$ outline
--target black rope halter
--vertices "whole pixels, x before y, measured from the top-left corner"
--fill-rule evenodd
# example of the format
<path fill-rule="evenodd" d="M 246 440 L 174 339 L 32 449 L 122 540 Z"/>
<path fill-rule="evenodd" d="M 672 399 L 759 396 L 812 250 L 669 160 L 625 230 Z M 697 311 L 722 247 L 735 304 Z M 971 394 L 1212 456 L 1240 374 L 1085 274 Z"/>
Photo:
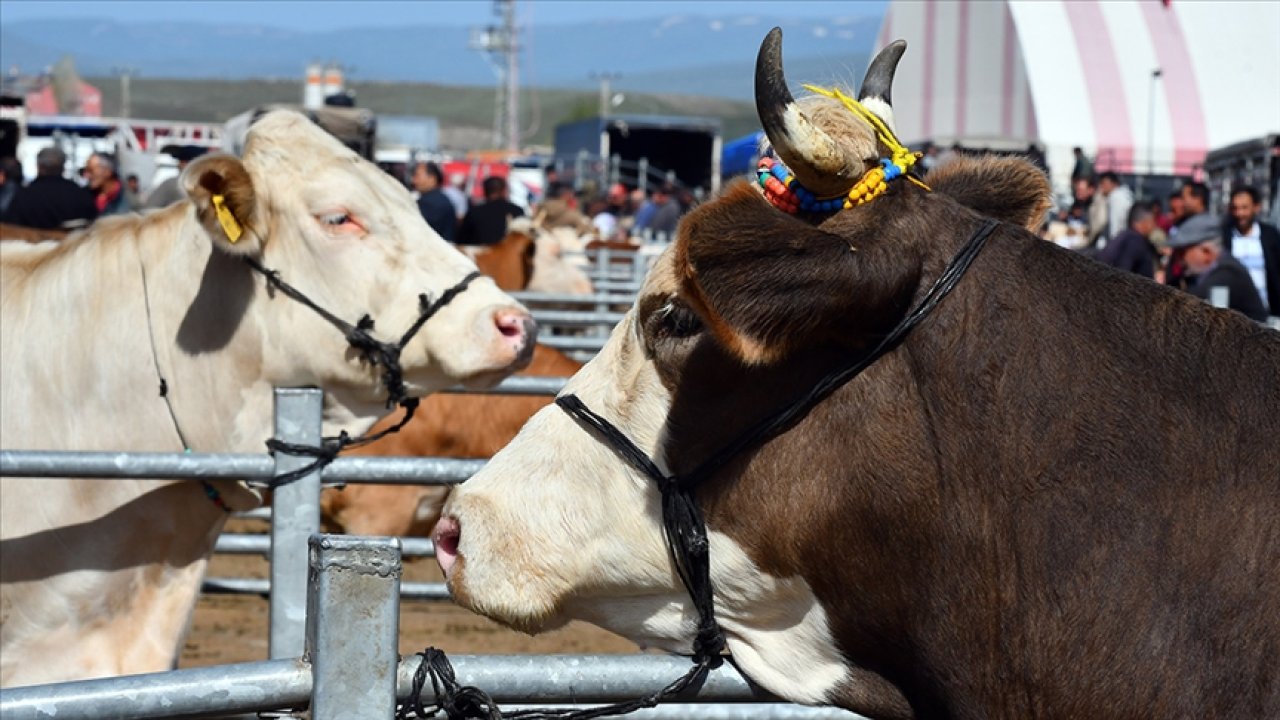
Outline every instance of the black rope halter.
<path fill-rule="evenodd" d="M 664 534 L 669 554 L 698 614 L 698 627 L 693 644 L 693 665 L 683 677 L 656 693 L 636 701 L 578 711 L 554 710 L 502 713 L 492 699 L 480 689 L 459 685 L 443 652 L 428 647 L 416 672 L 410 701 L 401 707 L 397 718 L 409 718 L 410 708 L 420 717 L 432 717 L 437 710 L 427 714 L 420 697 L 429 675 L 437 700 L 432 707 L 445 712 L 449 720 L 559 718 L 576 720 L 623 714 L 654 705 L 702 681 L 713 667 L 717 666 L 726 641 L 714 615 L 713 588 L 710 577 L 708 536 L 704 517 L 693 495 L 697 485 L 739 453 L 777 434 L 894 348 L 939 305 L 965 274 L 999 223 L 988 218 L 978 227 L 919 302 L 871 351 L 822 378 L 807 394 L 760 421 L 687 474 L 666 476 L 652 459 L 616 426 L 587 407 L 574 393 L 557 397 L 556 404 L 617 454 L 626 463 L 655 483 L 661 491 Z"/>
<path fill-rule="evenodd" d="M 269 286 L 309 308 L 344 334 L 349 345 L 358 351 L 366 362 L 382 369 L 380 379 L 388 394 L 385 405 L 389 409 L 398 406 L 405 408 L 405 415 L 394 425 L 374 434 L 351 438 L 344 429 L 337 437 L 324 437 L 319 446 L 284 442 L 274 438 L 266 440 L 266 445 L 271 452 L 314 458 L 312 462 L 295 470 L 273 477 L 268 485 L 273 488 L 293 482 L 328 465 L 345 449 L 369 444 L 400 430 L 411 420 L 420 400 L 407 395 L 400 358 L 404 348 L 432 316 L 462 293 L 481 274 L 474 270 L 432 302 L 426 294 L 419 294 L 419 316 L 396 342 L 379 341 L 372 334 L 375 324 L 371 315 L 365 314 L 353 325 L 316 303 L 299 290 L 283 280 L 278 271 L 267 268 L 253 258 L 245 256 L 244 261 L 255 271 L 264 276 Z"/>

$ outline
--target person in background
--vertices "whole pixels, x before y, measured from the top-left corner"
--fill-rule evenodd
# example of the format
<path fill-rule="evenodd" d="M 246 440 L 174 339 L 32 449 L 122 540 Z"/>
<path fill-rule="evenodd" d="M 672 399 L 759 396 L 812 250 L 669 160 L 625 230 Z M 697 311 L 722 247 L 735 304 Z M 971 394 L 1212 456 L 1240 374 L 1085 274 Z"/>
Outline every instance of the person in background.
<path fill-rule="evenodd" d="M 1095 173 L 1093 164 L 1087 157 L 1081 147 L 1074 147 L 1072 151 L 1074 158 L 1074 164 L 1071 176 L 1072 182 L 1083 179 L 1091 179 Z"/>
<path fill-rule="evenodd" d="M 181 174 L 192 161 L 204 154 L 205 150 L 197 146 L 180 146 L 168 150 L 167 154 L 173 156 L 177 163 L 178 174 L 163 181 L 153 188 L 147 197 L 143 205 L 144 209 L 156 209 L 166 207 L 185 198 L 185 194 L 180 183 Z"/>
<path fill-rule="evenodd" d="M 1105 264 L 1149 278 L 1154 276 L 1154 265 L 1149 237 L 1155 227 L 1154 215 L 1150 207 L 1136 204 L 1129 211 L 1127 227 L 1113 238 L 1099 252 L 1096 259 Z"/>
<path fill-rule="evenodd" d="M 130 212 L 124 186 L 119 177 L 115 161 L 107 155 L 100 153 L 93 153 L 86 164 L 88 175 L 88 186 L 94 193 L 99 217 Z"/>
<path fill-rule="evenodd" d="M 470 202 L 465 191 L 466 177 L 463 173 L 451 173 L 448 177 L 448 182 L 442 189 L 443 194 L 447 197 L 454 207 L 456 217 L 459 222 L 465 217 L 470 208 Z"/>
<path fill-rule="evenodd" d="M 1148 236 L 1151 245 L 1155 250 L 1159 251 L 1167 246 L 1168 237 L 1163 223 L 1167 220 L 1168 216 L 1164 213 L 1162 203 L 1158 200 L 1150 200 L 1147 205 L 1152 214 L 1154 226 Z"/>
<path fill-rule="evenodd" d="M 454 242 L 457 232 L 458 220 L 454 206 L 443 191 L 443 174 L 439 166 L 433 162 L 419 162 L 415 165 L 412 177 L 412 184 L 418 195 L 417 203 L 420 211 L 429 226 L 433 229 L 447 242 Z"/>
<path fill-rule="evenodd" d="M 23 174 L 21 166 L 14 157 L 7 156 L 0 159 L 0 217 L 3 217 L 23 183 Z"/>
<path fill-rule="evenodd" d="M 68 230 L 86 226 L 97 217 L 93 194 L 63 176 L 66 160 L 65 154 L 61 149 L 51 146 L 40 150 L 36 157 L 37 177 L 29 184 L 18 191 L 5 214 L 0 218 L 11 224 L 40 229 Z"/>
<path fill-rule="evenodd" d="M 1134 203 L 1133 193 L 1127 186 L 1123 185 L 1115 172 L 1107 171 L 1100 175 L 1098 181 L 1098 188 L 1106 202 L 1107 216 L 1107 228 L 1105 237 L 1109 240 L 1116 237 L 1126 228 L 1130 209 Z"/>
<path fill-rule="evenodd" d="M 1210 193 L 1207 185 L 1201 182 L 1190 182 L 1183 185 L 1180 191 L 1183 206 L 1182 221 L 1174 224 L 1178 227 L 1184 222 L 1194 216 L 1207 212 L 1210 199 Z"/>
<path fill-rule="evenodd" d="M 657 209 L 650 221 L 648 226 L 657 237 L 673 240 L 679 220 L 683 214 L 683 210 L 677 190 L 672 183 L 664 183 L 654 194 L 654 201 L 657 205 Z"/>
<path fill-rule="evenodd" d="M 1182 256 L 1189 273 L 1198 277 L 1188 288 L 1189 293 L 1206 300 L 1212 300 L 1213 288 L 1226 288 L 1228 295 L 1228 307 L 1258 322 L 1266 321 L 1268 312 L 1246 268 L 1225 249 L 1222 236 L 1222 223 L 1218 217 L 1201 212 L 1184 222 L 1175 238 L 1170 241 L 1171 246 L 1182 251 Z"/>
<path fill-rule="evenodd" d="M 143 201 L 140 190 L 140 180 L 136 174 L 129 174 L 125 180 L 125 188 L 124 193 L 129 211 L 137 211 L 142 209 L 143 205 Z"/>
<path fill-rule="evenodd" d="M 1239 260 L 1248 273 L 1270 315 L 1280 316 L 1280 229 L 1257 219 L 1261 207 L 1258 189 L 1248 186 L 1240 186 L 1233 189 L 1230 199 L 1231 222 L 1224 228 L 1223 237 L 1224 247 L 1227 253 Z"/>
<path fill-rule="evenodd" d="M 1096 181 L 1091 177 L 1084 177 L 1073 181 L 1073 203 L 1067 213 L 1067 222 L 1073 236 L 1078 236 L 1077 240 L 1069 245 L 1074 250 L 1087 253 L 1095 249 L 1100 238 L 1105 234 L 1107 226 L 1106 205 L 1105 200 L 1097 191 Z"/>
<path fill-rule="evenodd" d="M 1175 190 L 1167 196 L 1168 212 L 1157 216 L 1157 224 L 1166 234 L 1181 221 L 1185 214 L 1185 205 L 1180 190 Z"/>
<path fill-rule="evenodd" d="M 499 177 L 488 177 L 483 184 L 485 202 L 471 209 L 464 218 L 456 237 L 456 245 L 492 245 L 501 241 L 506 234 L 509 220 L 524 215 L 523 209 L 509 201 L 509 189 L 506 179 Z"/>

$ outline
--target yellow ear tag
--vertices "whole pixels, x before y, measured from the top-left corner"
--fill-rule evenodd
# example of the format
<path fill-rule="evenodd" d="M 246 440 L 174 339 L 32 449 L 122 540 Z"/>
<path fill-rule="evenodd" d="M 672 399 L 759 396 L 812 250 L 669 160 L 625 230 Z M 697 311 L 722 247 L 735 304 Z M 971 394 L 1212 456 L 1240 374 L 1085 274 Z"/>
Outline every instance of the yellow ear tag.
<path fill-rule="evenodd" d="M 224 196 L 219 194 L 212 195 L 212 200 L 218 220 L 227 236 L 229 241 L 234 244 L 239 240 L 243 233 L 241 226 L 226 205 Z"/>

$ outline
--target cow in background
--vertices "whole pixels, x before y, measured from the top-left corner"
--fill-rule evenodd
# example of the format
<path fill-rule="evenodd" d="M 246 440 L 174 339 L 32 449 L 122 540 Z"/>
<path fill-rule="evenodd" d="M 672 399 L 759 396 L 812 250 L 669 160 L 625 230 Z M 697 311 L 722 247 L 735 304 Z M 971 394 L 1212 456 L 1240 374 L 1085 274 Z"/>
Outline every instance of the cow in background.
<path fill-rule="evenodd" d="M 1187 295 L 1083 258 L 1035 237 L 1050 191 L 1042 171 L 1017 159 L 960 158 L 928 174 L 931 191 L 901 179 L 869 203 L 815 215 L 787 214 L 742 181 L 688 215 L 611 341 L 565 387 L 649 455 L 663 473 L 681 477 L 872 349 L 923 300 L 963 246 L 990 229 L 987 244 L 947 297 L 891 350 L 791 422 L 720 465 L 693 489 L 707 526 L 714 609 L 736 666 L 764 688 L 794 702 L 837 705 L 873 718 L 1275 718 L 1280 713 L 1280 334 Z M 537 633 L 582 618 L 648 646 L 688 653 L 699 620 L 664 542 L 659 488 L 558 406 L 543 409 L 481 472 L 453 490 L 433 537 L 454 601 L 517 629 Z M 816 197 L 843 196 L 894 150 L 868 120 L 825 95 L 793 101 L 781 69 L 779 30 L 767 37 L 757 62 L 756 103 L 779 160 Z M 905 44 L 895 42 L 873 61 L 859 97 L 862 108 L 891 130 L 890 79 Z"/>
<path fill-rule="evenodd" d="M 363 360 L 338 329 L 302 303 L 272 288 L 244 259 L 269 267 L 320 306 L 353 324 L 366 314 L 376 319 L 375 338 L 395 338 L 419 319 L 421 294 L 439 297 L 475 268 L 429 229 L 405 188 L 297 113 L 273 111 L 253 124 L 241 159 L 223 155 L 201 157 L 182 176 L 188 199 L 152 213 L 106 218 L 58 243 L 0 242 L 0 441 L 9 450 L 260 452 L 273 433 L 273 387 L 314 386 L 325 388 L 324 431 L 360 434 L 385 411 L 381 369 Z M 0 480 L 0 685 L 8 686 L 168 670 L 176 659 L 210 552 L 229 510 L 256 506 L 258 497 L 238 482 L 105 481 L 61 478 L 4 478 Z M 529 362 L 536 330 L 527 311 L 486 278 L 477 278 L 427 322 L 400 353 L 406 390 L 417 397 L 455 384 L 489 387 Z"/>
<path fill-rule="evenodd" d="M 401 430 L 367 446 L 351 449 L 349 455 L 440 457 L 486 460 L 511 441 L 528 419 L 553 400 L 547 396 L 435 394 L 423 399 L 412 420 Z M 332 528 L 349 534 L 384 536 L 428 536 L 438 519 L 449 488 L 444 486 L 369 484 L 352 484 L 341 488 L 327 487 L 322 491 L 320 505 L 323 520 Z M 554 348 L 535 345 L 532 363 L 517 375 L 536 377 L 569 377 L 583 366 Z M 373 428 L 376 432 L 395 423 L 400 417 L 396 414 L 383 419 Z"/>

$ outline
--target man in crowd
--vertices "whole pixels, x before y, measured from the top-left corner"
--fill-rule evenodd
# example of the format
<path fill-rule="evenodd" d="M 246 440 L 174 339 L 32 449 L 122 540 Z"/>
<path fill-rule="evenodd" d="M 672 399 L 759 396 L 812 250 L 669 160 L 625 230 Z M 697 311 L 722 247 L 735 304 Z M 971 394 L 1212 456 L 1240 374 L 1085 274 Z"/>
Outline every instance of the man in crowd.
<path fill-rule="evenodd" d="M 123 184 L 119 177 L 115 161 L 107 155 L 100 153 L 93 153 L 86 164 L 88 186 L 94 193 L 96 206 L 99 216 L 103 216 L 126 213 L 130 211 Z"/>
<path fill-rule="evenodd" d="M 0 157 L 0 217 L 3 217 L 17 192 L 23 186 L 23 175 L 21 166 L 13 156 Z"/>
<path fill-rule="evenodd" d="M 1270 315 L 1280 316 L 1280 229 L 1256 219 L 1261 208 L 1259 191 L 1251 186 L 1242 186 L 1234 189 L 1230 199 L 1230 210 L 1232 221 L 1224 230 L 1223 241 L 1226 252 L 1240 261 L 1248 273 Z"/>
<path fill-rule="evenodd" d="M 31 183 L 16 193 L 3 220 L 11 224 L 46 230 L 67 230 L 85 226 L 94 220 L 98 215 L 92 194 L 71 180 L 63 178 L 66 156 L 61 149 L 52 146 L 40 150 L 36 157 L 37 176 Z"/>
<path fill-rule="evenodd" d="M 1107 211 L 1107 223 L 1106 238 L 1110 240 L 1118 236 L 1126 227 L 1130 208 L 1134 205 L 1134 200 L 1132 192 L 1127 186 L 1123 185 L 1115 172 L 1108 171 L 1101 174 L 1098 181 L 1098 188 L 1105 200 Z"/>
<path fill-rule="evenodd" d="M 439 166 L 433 162 L 419 162 L 415 166 L 412 178 L 413 187 L 420 194 L 417 201 L 419 209 L 427 223 L 447 242 L 454 242 L 458 224 L 458 220 L 454 206 L 443 191 L 444 177 Z"/>
<path fill-rule="evenodd" d="M 465 190 L 466 178 L 464 174 L 456 172 L 448 175 L 448 182 L 441 190 L 454 206 L 457 221 L 461 221 L 470 209 L 470 201 Z"/>
<path fill-rule="evenodd" d="M 1069 245 L 1072 249 L 1084 252 L 1092 252 L 1107 229 L 1107 208 L 1105 200 L 1097 191 L 1096 181 L 1090 176 L 1073 180 L 1073 204 L 1068 210 L 1066 220 L 1073 236 L 1079 235 L 1077 240 Z"/>
<path fill-rule="evenodd" d="M 1149 242 L 1150 235 L 1155 228 L 1154 214 L 1150 206 L 1134 205 L 1129 212 L 1127 228 L 1112 238 L 1098 254 L 1097 259 L 1101 262 L 1152 279 L 1154 272 L 1154 266 L 1151 246 Z"/>
<path fill-rule="evenodd" d="M 1183 185 L 1180 192 L 1183 206 L 1182 222 L 1196 215 L 1207 212 L 1210 196 L 1208 186 L 1201 182 L 1190 182 Z"/>
<path fill-rule="evenodd" d="M 653 235 L 660 238 L 673 239 L 675 231 L 682 212 L 681 205 L 675 198 L 676 189 L 671 183 L 665 183 L 654 191 L 648 204 L 637 213 L 636 220 L 636 229 L 641 230 L 648 229 Z"/>
<path fill-rule="evenodd" d="M 488 177 L 483 184 L 485 202 L 471 209 L 464 218 L 457 234 L 456 243 L 460 245 L 492 245 L 501 241 L 506 234 L 509 219 L 525 215 L 523 209 L 509 201 L 509 189 L 506 179 L 499 177 Z"/>
<path fill-rule="evenodd" d="M 1182 250 L 1182 257 L 1190 274 L 1199 277 L 1189 288 L 1189 292 L 1205 300 L 1211 300 L 1214 288 L 1225 288 L 1228 294 L 1228 307 L 1258 322 L 1265 322 L 1268 313 L 1248 272 L 1238 260 L 1225 250 L 1222 234 L 1222 224 L 1218 217 L 1202 213 L 1190 218 L 1180 227 L 1176 237 L 1170 241 L 1171 247 Z"/>

